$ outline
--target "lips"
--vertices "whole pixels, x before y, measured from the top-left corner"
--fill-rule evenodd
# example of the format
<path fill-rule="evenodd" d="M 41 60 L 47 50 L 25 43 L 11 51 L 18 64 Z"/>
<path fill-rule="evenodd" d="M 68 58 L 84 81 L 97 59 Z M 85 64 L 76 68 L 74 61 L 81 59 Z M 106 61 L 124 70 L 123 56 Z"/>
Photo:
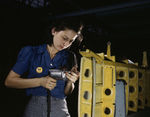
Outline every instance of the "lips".
<path fill-rule="evenodd" d="M 60 46 L 61 49 L 65 48 L 63 47 L 65 46 Z"/>

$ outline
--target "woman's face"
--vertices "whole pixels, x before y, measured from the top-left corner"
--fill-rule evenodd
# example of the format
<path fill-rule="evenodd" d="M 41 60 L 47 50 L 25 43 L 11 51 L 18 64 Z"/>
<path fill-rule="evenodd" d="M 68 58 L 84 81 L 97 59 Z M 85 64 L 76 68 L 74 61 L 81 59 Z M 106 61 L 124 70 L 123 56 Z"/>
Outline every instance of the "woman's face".
<path fill-rule="evenodd" d="M 75 31 L 68 29 L 61 31 L 55 31 L 53 28 L 52 32 L 53 38 L 53 44 L 54 48 L 58 51 L 60 51 L 64 49 L 70 47 L 68 46 L 72 46 L 71 45 L 75 39 L 75 37 L 77 34 Z"/>

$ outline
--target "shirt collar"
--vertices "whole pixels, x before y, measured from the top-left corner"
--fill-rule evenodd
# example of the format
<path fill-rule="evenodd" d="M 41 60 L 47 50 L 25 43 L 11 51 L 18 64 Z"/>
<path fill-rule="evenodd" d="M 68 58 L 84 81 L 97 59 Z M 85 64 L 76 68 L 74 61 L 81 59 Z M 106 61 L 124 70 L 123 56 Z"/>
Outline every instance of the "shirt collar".
<path fill-rule="evenodd" d="M 41 45 L 33 47 L 33 48 L 37 54 L 40 54 L 45 52 L 47 48 L 47 46 L 48 45 L 45 44 Z"/>

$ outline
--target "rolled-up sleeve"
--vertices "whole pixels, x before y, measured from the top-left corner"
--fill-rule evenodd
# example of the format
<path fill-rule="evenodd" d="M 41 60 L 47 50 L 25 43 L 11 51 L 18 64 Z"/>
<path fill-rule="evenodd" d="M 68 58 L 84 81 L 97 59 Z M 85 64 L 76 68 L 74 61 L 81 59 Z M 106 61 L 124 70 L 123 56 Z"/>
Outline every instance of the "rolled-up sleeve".
<path fill-rule="evenodd" d="M 21 75 L 28 70 L 31 57 L 33 53 L 32 48 L 31 46 L 27 46 L 23 48 L 22 48 L 19 53 L 18 56 L 16 64 L 13 66 L 12 70 L 17 73 Z"/>

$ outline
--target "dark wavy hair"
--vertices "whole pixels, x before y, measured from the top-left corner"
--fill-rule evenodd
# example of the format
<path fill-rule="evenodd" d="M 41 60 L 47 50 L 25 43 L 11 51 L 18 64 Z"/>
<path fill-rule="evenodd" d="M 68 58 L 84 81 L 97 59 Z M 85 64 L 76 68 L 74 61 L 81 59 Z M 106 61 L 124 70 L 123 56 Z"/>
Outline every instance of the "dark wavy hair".
<path fill-rule="evenodd" d="M 55 28 L 56 31 L 62 31 L 68 29 L 75 31 L 78 35 L 77 39 L 75 40 L 78 40 L 80 42 L 82 41 L 83 37 L 81 33 L 82 32 L 83 24 L 83 23 L 80 19 L 72 17 L 67 17 L 69 18 L 58 19 L 54 19 L 49 23 L 48 30 L 48 37 L 46 41 L 47 44 L 51 45 L 53 42 L 53 37 L 51 33 L 52 28 Z"/>

